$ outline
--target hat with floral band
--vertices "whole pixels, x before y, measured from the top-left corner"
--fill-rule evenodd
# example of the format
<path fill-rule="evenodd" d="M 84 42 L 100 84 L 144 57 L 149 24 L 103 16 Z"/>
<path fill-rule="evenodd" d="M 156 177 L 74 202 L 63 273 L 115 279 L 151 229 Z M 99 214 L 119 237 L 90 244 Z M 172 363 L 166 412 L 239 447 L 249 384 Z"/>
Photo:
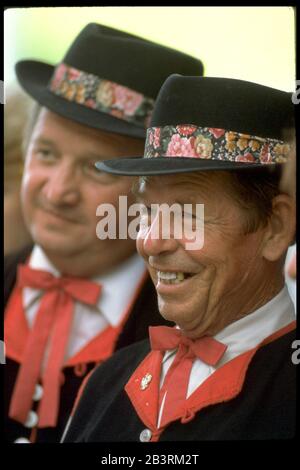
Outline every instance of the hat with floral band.
<path fill-rule="evenodd" d="M 282 140 L 285 130 L 293 127 L 294 107 L 289 93 L 251 82 L 233 79 L 208 77 L 186 77 L 172 74 L 164 83 L 158 96 L 146 139 L 144 157 L 115 159 L 95 163 L 98 169 L 110 173 L 124 175 L 144 175 L 167 174 L 208 170 L 229 170 L 259 168 L 275 165 L 287 161 L 290 145 Z"/>
<path fill-rule="evenodd" d="M 133 137 L 144 138 L 149 123 L 155 100 L 162 84 L 170 74 L 175 73 L 186 75 L 203 75 L 203 66 L 200 60 L 178 51 L 115 29 L 94 23 L 90 23 L 80 32 L 71 45 L 62 62 L 55 66 L 34 60 L 22 60 L 16 64 L 16 75 L 24 90 L 42 105 L 65 117 L 90 127 Z"/>

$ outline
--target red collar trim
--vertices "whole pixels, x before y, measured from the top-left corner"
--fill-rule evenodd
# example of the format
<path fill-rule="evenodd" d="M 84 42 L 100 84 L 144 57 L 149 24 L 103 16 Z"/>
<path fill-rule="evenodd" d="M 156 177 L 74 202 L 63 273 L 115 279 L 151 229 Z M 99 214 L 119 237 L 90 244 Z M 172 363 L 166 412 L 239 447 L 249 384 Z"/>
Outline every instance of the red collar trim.
<path fill-rule="evenodd" d="M 239 394 L 243 386 L 247 370 L 250 363 L 257 350 L 264 345 L 269 343 L 295 329 L 296 325 L 296 320 L 269 336 L 254 348 L 236 357 L 217 370 L 199 387 L 194 391 L 186 401 L 184 409 L 179 410 L 164 428 L 157 428 L 159 388 L 159 384 L 161 372 L 162 354 L 160 351 L 151 351 L 134 372 L 125 386 L 125 390 L 130 400 L 138 415 L 143 422 L 152 432 L 152 437 L 151 441 L 157 441 L 164 430 L 170 423 L 179 419 L 183 424 L 191 421 L 200 410 L 210 405 L 227 401 L 233 398 Z M 151 374 L 152 378 L 146 389 L 142 390 L 140 386 L 142 378 L 147 374 Z"/>

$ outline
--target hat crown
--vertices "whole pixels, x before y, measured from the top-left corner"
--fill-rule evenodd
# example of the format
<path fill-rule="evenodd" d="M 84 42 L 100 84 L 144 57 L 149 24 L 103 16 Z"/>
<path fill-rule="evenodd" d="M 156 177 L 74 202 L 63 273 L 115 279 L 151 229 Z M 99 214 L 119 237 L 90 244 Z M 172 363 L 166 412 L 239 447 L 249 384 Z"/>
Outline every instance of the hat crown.
<path fill-rule="evenodd" d="M 123 85 L 139 92 L 148 97 L 155 99 L 164 80 L 173 73 L 179 73 L 183 75 L 201 75 L 203 71 L 202 61 L 181 52 L 128 33 L 94 23 L 90 23 L 82 30 L 72 43 L 64 57 L 63 62 L 75 68 Z"/>
<path fill-rule="evenodd" d="M 293 126 L 294 108 L 291 98 L 292 94 L 262 85 L 250 82 L 235 79 L 214 77 L 184 77 L 175 73 L 167 79 L 163 85 L 157 98 L 150 125 L 152 127 L 158 127 L 183 124 L 192 124 L 196 126 L 223 129 L 265 137 L 280 139 L 285 129 Z"/>

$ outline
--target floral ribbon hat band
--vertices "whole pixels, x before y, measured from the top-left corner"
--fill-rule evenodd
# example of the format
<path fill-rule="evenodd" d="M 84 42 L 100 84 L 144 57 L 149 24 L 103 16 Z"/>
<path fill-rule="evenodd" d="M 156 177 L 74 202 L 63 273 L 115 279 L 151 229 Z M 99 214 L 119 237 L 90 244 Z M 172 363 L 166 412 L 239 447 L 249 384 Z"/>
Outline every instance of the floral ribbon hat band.
<path fill-rule="evenodd" d="M 50 90 L 57 95 L 81 105 L 113 116 L 135 124 L 144 128 L 148 126 L 154 105 L 154 100 L 145 96 L 138 92 L 114 82 L 101 78 L 93 74 L 88 73 L 62 63 L 56 67 L 49 86 Z"/>
<path fill-rule="evenodd" d="M 285 141 L 285 130 L 293 128 L 294 109 L 291 98 L 291 94 L 255 83 L 232 79 L 209 77 L 187 77 L 173 74 L 164 83 L 156 101 L 151 120 L 150 126 L 147 130 L 144 155 L 140 158 L 125 158 L 95 163 L 98 169 L 110 173 L 124 175 L 144 175 L 167 174 L 208 170 L 230 170 L 269 167 L 284 163 L 288 160 L 290 152 L 290 143 Z"/>
<path fill-rule="evenodd" d="M 145 158 L 170 157 L 209 159 L 224 161 L 242 162 L 267 164 L 274 163 L 281 163 L 286 161 L 290 150 L 290 145 L 278 139 L 264 138 L 218 128 L 199 127 L 187 124 L 174 126 L 154 127 L 148 129 L 145 147 Z"/>

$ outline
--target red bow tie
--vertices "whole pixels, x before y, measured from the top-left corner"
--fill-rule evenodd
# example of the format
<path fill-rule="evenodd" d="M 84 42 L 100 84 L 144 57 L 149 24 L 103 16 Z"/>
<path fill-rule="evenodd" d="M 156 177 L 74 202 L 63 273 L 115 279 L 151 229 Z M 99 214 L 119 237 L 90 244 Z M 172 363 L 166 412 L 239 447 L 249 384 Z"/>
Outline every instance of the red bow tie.
<path fill-rule="evenodd" d="M 60 376 L 72 321 L 75 299 L 89 305 L 96 305 L 101 292 L 101 286 L 85 279 L 69 277 L 61 277 L 57 278 L 48 272 L 31 268 L 25 265 L 19 265 L 17 276 L 17 282 L 20 287 L 30 287 L 46 291 L 43 296 L 25 347 L 22 363 L 19 370 L 10 406 L 9 416 L 22 423 L 26 421 L 31 405 L 35 387 L 42 373 L 42 364 L 48 340 L 51 338 L 50 351 L 45 370 L 42 377 L 44 390 L 38 413 L 39 417 L 38 427 L 52 427 L 56 425 L 59 406 L 60 390 Z"/>
<path fill-rule="evenodd" d="M 149 331 L 151 347 L 152 349 L 165 351 L 174 349 L 181 345 L 182 352 L 191 357 L 197 357 L 207 364 L 214 365 L 221 359 L 227 348 L 227 346 L 211 337 L 205 336 L 196 340 L 192 340 L 184 336 L 179 329 L 163 326 L 158 326 L 156 327 L 149 327 Z"/>
<path fill-rule="evenodd" d="M 197 357 L 207 364 L 215 366 L 226 351 L 227 346 L 209 336 L 205 336 L 196 340 L 192 340 L 186 337 L 177 329 L 164 326 L 149 327 L 150 342 L 152 350 L 157 350 L 164 351 L 178 348 L 176 355 L 167 373 L 162 387 L 160 391 L 159 410 L 165 395 L 165 400 L 161 420 L 161 427 L 163 427 L 184 409 L 184 405 L 186 398 L 190 374 L 194 359 Z"/>

